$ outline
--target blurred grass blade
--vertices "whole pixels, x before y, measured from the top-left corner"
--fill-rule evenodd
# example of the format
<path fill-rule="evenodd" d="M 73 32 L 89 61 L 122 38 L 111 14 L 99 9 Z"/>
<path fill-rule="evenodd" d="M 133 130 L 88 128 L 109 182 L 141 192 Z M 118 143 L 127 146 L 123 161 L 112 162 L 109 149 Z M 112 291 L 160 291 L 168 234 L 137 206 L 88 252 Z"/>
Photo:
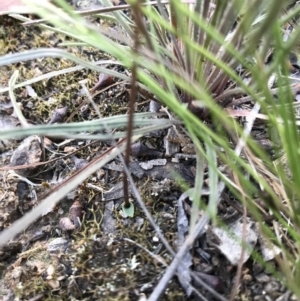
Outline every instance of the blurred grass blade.
<path fill-rule="evenodd" d="M 209 191 L 210 189 L 209 197 L 209 201 L 207 209 L 207 212 L 213 221 L 216 221 L 217 215 L 217 207 L 219 195 L 218 188 L 218 182 L 217 161 L 217 156 L 211 140 L 205 144 L 209 165 Z"/>
<path fill-rule="evenodd" d="M 41 49 L 32 50 L 21 53 L 10 54 L 6 55 L 0 57 L 0 66 L 3 66 L 20 62 L 21 61 L 26 61 L 39 58 L 50 57 L 56 57 L 67 59 L 76 63 L 86 68 L 111 75 L 112 76 L 123 79 L 124 80 L 128 80 L 129 78 L 123 74 L 119 73 L 115 71 L 97 66 L 93 63 L 88 62 L 79 58 L 72 54 L 66 51 L 60 49 L 54 48 L 39 48 Z"/>
<path fill-rule="evenodd" d="M 19 70 L 15 70 L 9 81 L 9 92 L 10 100 L 12 103 L 14 110 L 14 112 L 17 116 L 21 124 L 24 128 L 29 127 L 29 125 L 26 120 L 23 114 L 22 113 L 20 108 L 16 100 L 14 93 L 15 84 L 19 74 Z"/>
<path fill-rule="evenodd" d="M 102 131 L 107 129 L 112 130 L 126 127 L 128 120 L 128 115 L 116 115 L 118 116 L 107 117 L 96 120 L 65 124 L 36 125 L 25 129 L 21 128 L 16 128 L 4 130 L 0 130 L 0 139 L 8 139 L 12 137 L 16 138 L 21 137 L 38 134 L 43 135 L 47 135 L 58 136 L 67 135 L 70 133 L 76 133 L 86 131 Z M 157 119 L 149 119 L 154 116 L 154 113 L 135 113 L 134 116 L 134 126 L 146 126 L 159 127 L 165 128 L 172 125 L 180 122 L 175 120 Z"/>

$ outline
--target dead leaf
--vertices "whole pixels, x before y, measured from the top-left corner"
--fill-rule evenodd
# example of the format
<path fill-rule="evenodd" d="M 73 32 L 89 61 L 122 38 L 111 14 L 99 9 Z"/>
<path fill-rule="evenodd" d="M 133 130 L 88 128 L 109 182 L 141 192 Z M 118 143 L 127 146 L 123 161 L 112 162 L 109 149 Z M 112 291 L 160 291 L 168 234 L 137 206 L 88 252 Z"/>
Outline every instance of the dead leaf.
<path fill-rule="evenodd" d="M 99 75 L 99 79 L 98 81 L 95 85 L 95 86 L 91 88 L 92 93 L 93 92 L 99 89 L 102 89 L 107 87 L 113 84 L 114 82 L 114 81 L 113 77 L 107 74 L 102 73 Z"/>
<path fill-rule="evenodd" d="M 50 124 L 59 123 L 63 121 L 66 115 L 68 107 L 66 105 L 65 107 L 59 108 L 55 110 L 49 122 L 47 123 Z"/>
<path fill-rule="evenodd" d="M 236 266 L 239 262 L 241 258 L 242 250 L 242 245 L 240 240 L 243 236 L 243 221 L 239 218 L 234 222 L 228 225 L 229 229 L 225 229 L 216 227 L 212 227 L 211 229 L 213 233 L 216 237 L 219 242 L 216 246 L 226 257 L 232 265 Z M 257 236 L 255 232 L 251 229 L 252 225 L 252 222 L 248 221 L 246 228 L 246 233 L 245 242 L 247 246 L 244 253 L 243 262 L 244 264 L 248 260 L 257 242 Z"/>
<path fill-rule="evenodd" d="M 192 255 L 188 251 L 182 259 L 180 264 L 177 269 L 178 280 L 188 296 L 190 296 L 192 292 L 191 280 L 192 280 L 190 273 L 190 268 L 192 265 Z M 187 194 L 184 192 L 178 200 L 178 210 L 177 227 L 178 229 L 177 248 L 178 251 L 183 244 L 185 240 L 185 236 L 189 230 L 189 223 L 185 211 L 183 207 L 183 201 L 187 198 Z"/>
<path fill-rule="evenodd" d="M 140 142 L 138 142 L 133 144 L 132 143 L 130 153 L 132 156 L 140 158 L 140 157 L 149 156 L 154 156 L 160 158 L 164 155 L 160 152 L 154 149 L 150 148 L 146 146 Z"/>
<path fill-rule="evenodd" d="M 65 232 L 75 230 L 75 226 L 69 217 L 64 217 L 60 219 L 59 226 L 61 230 Z"/>
<path fill-rule="evenodd" d="M 69 211 L 69 215 L 71 220 L 74 224 L 76 228 L 80 227 L 80 223 L 83 215 L 83 209 L 82 204 L 78 201 L 80 200 L 76 200 L 72 205 Z"/>

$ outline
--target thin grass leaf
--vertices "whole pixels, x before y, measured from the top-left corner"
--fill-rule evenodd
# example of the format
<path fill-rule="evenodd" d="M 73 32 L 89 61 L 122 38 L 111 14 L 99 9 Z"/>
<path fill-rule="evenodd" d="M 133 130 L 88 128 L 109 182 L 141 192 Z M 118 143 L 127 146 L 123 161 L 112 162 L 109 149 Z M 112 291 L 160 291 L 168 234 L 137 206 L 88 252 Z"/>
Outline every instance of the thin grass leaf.
<path fill-rule="evenodd" d="M 13 91 L 15 87 L 15 84 L 19 74 L 18 70 L 16 70 L 11 77 L 9 81 L 9 93 L 10 99 L 12 103 L 14 110 L 22 126 L 25 128 L 29 127 L 29 125 L 26 120 L 23 114 L 22 113 L 20 108 L 17 102 Z"/>
<path fill-rule="evenodd" d="M 218 191 L 218 182 L 217 161 L 217 157 L 216 152 L 213 146 L 212 141 L 210 141 L 210 144 L 206 143 L 206 148 L 207 156 L 209 160 L 209 188 L 210 190 L 208 208 L 207 206 L 207 211 L 209 215 L 213 221 L 216 221 L 217 217 L 217 212 L 218 196 L 219 198 Z"/>
<path fill-rule="evenodd" d="M 68 124 L 35 125 L 28 128 L 16 128 L 5 130 L 0 131 L 0 139 L 8 139 L 12 137 L 16 138 L 21 137 L 38 134 L 43 135 L 61 136 L 65 135 L 68 136 L 68 134 L 73 133 L 87 131 L 93 132 L 94 131 L 101 131 L 109 129 L 110 131 L 115 129 L 127 127 L 128 115 L 116 115 L 118 116 L 107 117 L 96 120 L 72 123 Z M 152 126 L 151 129 L 160 127 L 164 128 L 180 122 L 175 120 L 157 119 L 150 119 L 155 114 L 151 113 L 135 113 L 134 116 L 134 126 Z M 100 135 L 96 137 L 102 137 Z"/>
<path fill-rule="evenodd" d="M 41 49 L 27 51 L 22 53 L 18 53 L 5 55 L 0 57 L 0 66 L 3 66 L 20 62 L 21 61 L 26 61 L 39 58 L 48 57 L 58 57 L 70 60 L 86 68 L 107 74 L 108 74 L 114 77 L 120 78 L 124 80 L 128 80 L 129 78 L 123 74 L 119 73 L 115 71 L 100 67 L 97 66 L 93 63 L 88 62 L 79 58 L 72 54 L 64 50 L 53 48 L 39 48 Z"/>
<path fill-rule="evenodd" d="M 203 154 L 206 151 L 204 151 L 199 143 L 197 143 L 197 136 L 193 134 L 194 135 L 191 135 L 193 142 L 194 140 L 197 146 L 196 151 L 196 158 L 197 162 L 196 169 L 195 184 L 191 198 L 193 200 L 191 213 L 190 222 L 189 232 L 192 233 L 196 224 L 200 207 L 201 199 L 201 195 L 204 179 L 204 172 L 205 162 Z M 192 133 L 192 131 L 189 132 Z"/>

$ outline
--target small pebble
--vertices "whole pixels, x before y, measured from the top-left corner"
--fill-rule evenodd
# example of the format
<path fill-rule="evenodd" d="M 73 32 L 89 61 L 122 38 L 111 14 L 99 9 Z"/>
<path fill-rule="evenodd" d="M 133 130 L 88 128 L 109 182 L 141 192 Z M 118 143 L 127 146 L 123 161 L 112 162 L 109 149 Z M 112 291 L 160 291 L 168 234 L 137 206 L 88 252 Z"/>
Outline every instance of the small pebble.
<path fill-rule="evenodd" d="M 152 240 L 155 242 L 158 242 L 159 241 L 159 237 L 158 239 L 155 235 Z"/>
<path fill-rule="evenodd" d="M 247 274 L 243 276 L 243 283 L 248 284 L 253 280 L 251 275 L 249 274 Z"/>
<path fill-rule="evenodd" d="M 262 273 L 255 276 L 256 281 L 258 281 L 260 283 L 268 283 L 270 281 L 270 277 L 267 275 Z"/>
<path fill-rule="evenodd" d="M 32 165 L 32 164 L 40 162 L 42 151 L 40 144 L 40 138 L 37 136 L 30 136 L 26 138 L 23 141 L 13 153 L 11 157 L 11 166 L 26 165 Z M 23 169 L 15 170 L 15 174 L 16 173 L 24 177 L 28 177 L 29 176 L 33 173 L 34 169 L 35 168 L 30 167 Z"/>
<path fill-rule="evenodd" d="M 253 265 L 253 269 L 251 270 L 253 270 L 253 274 L 256 275 L 262 272 L 264 268 L 261 264 L 257 263 Z"/>
<path fill-rule="evenodd" d="M 47 248 L 48 252 L 65 252 L 65 251 L 69 246 L 69 241 L 67 239 L 60 237 L 58 238 L 57 238 L 48 243 L 48 247 Z"/>
<path fill-rule="evenodd" d="M 268 293 L 272 292 L 277 291 L 280 289 L 280 283 L 277 281 L 271 281 L 269 282 L 265 285 L 264 290 Z"/>

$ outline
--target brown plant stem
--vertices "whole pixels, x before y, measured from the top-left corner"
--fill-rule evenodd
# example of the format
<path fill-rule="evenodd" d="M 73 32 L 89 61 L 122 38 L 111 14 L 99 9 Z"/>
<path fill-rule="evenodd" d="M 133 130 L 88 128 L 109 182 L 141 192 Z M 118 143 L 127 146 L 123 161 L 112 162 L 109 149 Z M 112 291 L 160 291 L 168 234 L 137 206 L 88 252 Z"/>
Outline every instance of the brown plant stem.
<path fill-rule="evenodd" d="M 137 74 L 137 65 L 134 59 L 131 70 L 132 74 L 131 81 L 131 95 L 129 105 L 129 114 L 127 132 L 127 143 L 125 157 L 125 164 L 127 168 L 129 165 L 131 149 L 131 138 L 133 130 L 133 119 L 135 107 L 135 103 L 137 95 L 137 88 L 136 84 Z M 127 175 L 124 169 L 123 176 L 124 199 L 125 208 L 128 208 L 130 205 L 129 199 L 128 182 Z M 138 52 L 139 41 L 138 36 L 138 30 L 134 30 L 134 45 L 132 50 L 133 58 Z M 133 12 L 133 16 L 134 20 L 138 20 L 139 4 L 137 0 L 131 7 Z"/>

